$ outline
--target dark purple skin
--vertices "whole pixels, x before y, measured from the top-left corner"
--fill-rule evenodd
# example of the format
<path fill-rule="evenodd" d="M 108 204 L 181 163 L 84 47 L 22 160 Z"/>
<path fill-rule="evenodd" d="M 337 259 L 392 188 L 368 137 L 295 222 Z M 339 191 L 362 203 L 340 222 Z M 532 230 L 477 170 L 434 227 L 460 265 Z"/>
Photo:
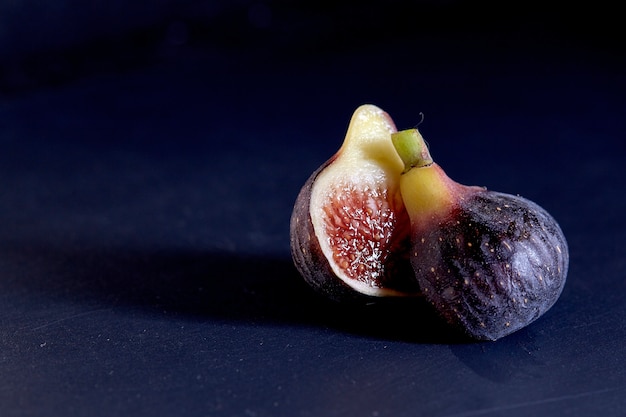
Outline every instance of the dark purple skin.
<path fill-rule="evenodd" d="M 484 190 L 469 194 L 440 224 L 420 228 L 423 232 L 414 231 L 412 265 L 423 294 L 447 322 L 473 338 L 483 340 L 495 340 L 521 329 L 537 319 L 553 306 L 561 294 L 567 275 L 569 256 L 566 240 L 557 222 L 542 208 L 533 202 L 521 197 Z"/>

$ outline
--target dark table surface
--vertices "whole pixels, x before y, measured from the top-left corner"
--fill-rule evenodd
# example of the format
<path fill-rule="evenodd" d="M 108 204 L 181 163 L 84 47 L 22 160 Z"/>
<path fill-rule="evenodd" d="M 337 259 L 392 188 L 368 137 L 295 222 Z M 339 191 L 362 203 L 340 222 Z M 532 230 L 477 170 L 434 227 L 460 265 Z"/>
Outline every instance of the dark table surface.
<path fill-rule="evenodd" d="M 271 31 L 266 8 L 248 13 L 252 28 L 233 41 L 211 43 L 211 32 L 194 36 L 192 23 L 173 22 L 166 41 L 115 53 L 100 44 L 102 56 L 86 48 L 20 61 L 4 73 L 0 113 L 0 416 L 162 416 L 171 415 L 250 416 L 626 416 L 626 323 L 625 190 L 626 74 L 621 50 L 577 37 L 548 36 L 543 31 L 522 42 L 517 31 L 505 31 L 504 38 L 477 31 L 402 33 L 391 36 L 357 35 L 344 31 Z M 437 162 L 457 181 L 528 197 L 546 208 L 561 224 L 570 245 L 571 262 L 567 284 L 557 304 L 536 323 L 496 342 L 474 343 L 458 340 L 433 325 L 430 311 L 333 305 L 315 295 L 298 275 L 289 255 L 289 218 L 296 195 L 309 174 L 339 148 L 352 111 L 362 103 L 374 103 L 390 113 L 400 129 L 419 125 Z M 57 73 L 50 56 L 61 57 Z M 46 71 L 31 71 L 41 63 Z"/>

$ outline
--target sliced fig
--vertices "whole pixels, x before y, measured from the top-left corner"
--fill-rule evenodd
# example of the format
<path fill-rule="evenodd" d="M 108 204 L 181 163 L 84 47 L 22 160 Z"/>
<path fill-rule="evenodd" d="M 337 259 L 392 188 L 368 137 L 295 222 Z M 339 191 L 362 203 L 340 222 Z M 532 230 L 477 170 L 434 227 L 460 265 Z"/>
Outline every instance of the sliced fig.
<path fill-rule="evenodd" d="M 490 191 L 480 187 L 468 187 L 455 182 L 432 159 L 422 137 L 416 129 L 392 133 L 392 141 L 405 165 L 400 181 L 401 194 L 411 223 L 411 263 L 423 295 L 435 308 L 446 321 L 475 339 L 496 340 L 526 326 L 538 318 L 554 305 L 561 293 L 566 280 L 569 258 L 567 242 L 559 225 L 551 215 L 538 205 L 522 197 Z"/>
<path fill-rule="evenodd" d="M 403 165 L 391 142 L 391 134 L 397 130 L 390 117 L 378 107 L 364 104 L 353 113 L 343 144 L 338 152 L 311 175 L 302 188 L 295 203 L 290 225 L 292 257 L 299 272 L 311 286 L 332 299 L 338 300 L 393 296 L 415 295 L 418 291 L 408 257 L 410 244 L 409 221 L 398 188 Z"/>

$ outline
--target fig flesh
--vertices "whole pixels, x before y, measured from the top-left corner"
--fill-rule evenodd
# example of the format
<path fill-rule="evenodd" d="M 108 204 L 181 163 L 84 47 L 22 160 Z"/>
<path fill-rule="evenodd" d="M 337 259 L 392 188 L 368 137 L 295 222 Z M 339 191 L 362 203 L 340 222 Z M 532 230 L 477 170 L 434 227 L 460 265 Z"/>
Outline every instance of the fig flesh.
<path fill-rule="evenodd" d="M 391 134 L 397 130 L 390 117 L 378 107 L 371 105 L 362 105 L 353 113 L 343 144 L 338 152 L 311 175 L 302 188 L 296 200 L 290 224 L 292 258 L 299 272 L 311 286 L 332 299 L 340 300 L 413 295 L 419 293 L 408 259 L 410 244 L 409 221 L 399 190 L 400 175 L 404 166 L 391 141 Z"/>
<path fill-rule="evenodd" d="M 400 181 L 401 193 L 411 224 L 411 263 L 423 295 L 447 322 L 474 338 L 484 340 L 496 340 L 528 325 L 546 312 L 559 298 L 566 280 L 569 257 L 567 243 L 560 227 L 551 215 L 538 205 L 522 197 L 490 191 L 480 187 L 468 187 L 452 181 L 432 159 L 422 137 L 416 129 L 392 133 L 392 141 L 405 165 Z"/>

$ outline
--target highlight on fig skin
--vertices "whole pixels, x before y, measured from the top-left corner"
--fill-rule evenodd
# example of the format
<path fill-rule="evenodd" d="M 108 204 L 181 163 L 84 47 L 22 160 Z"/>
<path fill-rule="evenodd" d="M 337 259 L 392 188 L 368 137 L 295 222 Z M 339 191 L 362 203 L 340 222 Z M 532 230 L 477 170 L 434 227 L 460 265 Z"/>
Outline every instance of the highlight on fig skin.
<path fill-rule="evenodd" d="M 469 187 L 453 182 L 432 159 L 419 132 L 413 129 L 392 134 L 392 141 L 405 165 L 400 182 L 401 192 L 411 224 L 411 248 L 410 260 L 423 295 L 446 321 L 473 338 L 484 340 L 496 340 L 530 324 L 552 307 L 559 297 L 566 280 L 569 258 L 567 243 L 558 223 L 542 208 L 533 202 L 518 196 L 490 191 L 480 187 Z"/>

